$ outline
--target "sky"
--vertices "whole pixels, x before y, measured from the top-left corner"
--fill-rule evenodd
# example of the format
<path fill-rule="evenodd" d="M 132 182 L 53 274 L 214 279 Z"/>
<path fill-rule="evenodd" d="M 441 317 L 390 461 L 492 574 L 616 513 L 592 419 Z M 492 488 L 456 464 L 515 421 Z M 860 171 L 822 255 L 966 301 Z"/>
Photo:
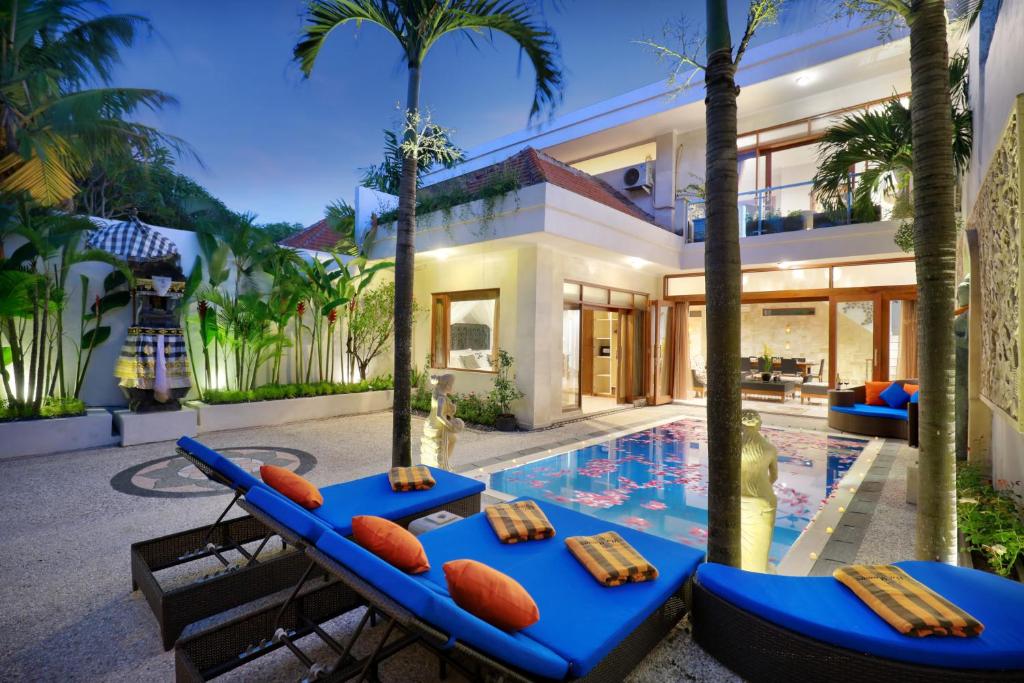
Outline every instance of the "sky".
<path fill-rule="evenodd" d="M 107 0 L 111 11 L 139 14 L 151 20 L 153 32 L 122 52 L 123 64 L 115 71 L 114 85 L 160 89 L 178 98 L 177 106 L 138 117 L 188 141 L 201 160 L 181 159 L 179 167 L 234 210 L 256 212 L 259 222 L 288 221 L 308 225 L 322 218 L 325 206 L 338 199 L 350 200 L 363 168 L 380 160 L 383 130 L 400 122 L 399 105 L 406 89 L 406 72 L 394 39 L 375 26 L 346 27 L 331 33 L 309 79 L 303 77 L 291 54 L 302 29 L 304 0 Z M 550 0 L 538 3 L 559 42 L 565 83 L 563 98 L 555 113 L 563 114 L 665 78 L 667 67 L 634 41 L 646 37 L 660 38 L 667 22 L 677 22 L 684 13 L 697 29 L 703 25 L 704 0 Z M 430 111 L 434 121 L 453 130 L 455 143 L 466 149 L 528 126 L 534 73 L 510 39 L 498 35 L 492 43 L 447 35 L 428 55 L 423 66 L 421 104 Z M 808 12 L 790 12 L 779 25 L 764 32 L 764 41 L 809 20 Z M 736 15 L 732 31 L 741 32 L 744 0 L 730 0 Z M 817 6 L 828 0 L 790 0 Z"/>

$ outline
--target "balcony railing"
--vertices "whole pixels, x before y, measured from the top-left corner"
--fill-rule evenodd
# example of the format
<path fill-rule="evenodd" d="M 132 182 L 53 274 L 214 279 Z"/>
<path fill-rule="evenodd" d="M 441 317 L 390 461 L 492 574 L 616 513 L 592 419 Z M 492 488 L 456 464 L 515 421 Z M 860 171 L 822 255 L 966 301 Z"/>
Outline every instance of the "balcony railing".
<path fill-rule="evenodd" d="M 752 191 L 740 192 L 738 205 L 739 215 L 738 228 L 740 237 L 746 237 L 831 227 L 881 220 L 881 206 L 875 205 L 867 215 L 859 214 L 852 209 L 852 188 L 858 174 L 851 174 L 851 190 L 847 193 L 846 208 L 841 212 L 826 211 L 815 198 L 811 181 L 775 186 Z M 706 220 L 704 200 L 683 197 L 677 200 L 677 220 L 683 222 L 675 232 L 685 234 L 688 242 L 701 242 L 705 240 Z"/>

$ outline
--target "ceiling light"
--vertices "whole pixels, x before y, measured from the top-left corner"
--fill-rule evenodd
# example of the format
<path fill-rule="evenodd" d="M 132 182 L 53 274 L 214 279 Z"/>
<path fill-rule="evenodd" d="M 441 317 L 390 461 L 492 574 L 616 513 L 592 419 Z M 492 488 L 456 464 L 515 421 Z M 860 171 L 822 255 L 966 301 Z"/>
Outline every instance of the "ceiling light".
<path fill-rule="evenodd" d="M 807 86 L 815 80 L 814 76 L 810 72 L 806 72 L 796 75 L 795 82 L 798 86 L 803 87 Z"/>
<path fill-rule="evenodd" d="M 637 257 L 628 257 L 626 260 L 629 265 L 635 269 L 640 269 L 649 262 L 641 258 Z"/>
<path fill-rule="evenodd" d="M 781 261 L 776 264 L 779 269 L 785 270 L 793 267 L 793 263 L 788 261 Z"/>
<path fill-rule="evenodd" d="M 448 259 L 451 255 L 451 250 L 447 249 L 440 249 L 433 253 L 435 257 L 438 261 L 444 261 Z"/>

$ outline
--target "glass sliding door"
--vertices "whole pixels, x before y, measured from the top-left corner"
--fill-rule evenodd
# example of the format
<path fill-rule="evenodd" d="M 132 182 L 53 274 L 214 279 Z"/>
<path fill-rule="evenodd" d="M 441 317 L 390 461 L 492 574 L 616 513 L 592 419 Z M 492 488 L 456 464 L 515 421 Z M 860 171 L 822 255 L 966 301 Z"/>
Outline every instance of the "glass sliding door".
<path fill-rule="evenodd" d="M 917 319 L 916 300 L 894 300 L 887 301 L 889 318 L 887 346 L 888 358 L 887 368 L 888 372 L 887 379 L 917 379 Z"/>
<path fill-rule="evenodd" d="M 562 323 L 562 350 L 561 403 L 563 411 L 579 410 L 581 406 L 581 397 L 580 393 L 581 385 L 580 377 L 581 365 L 581 334 L 582 312 L 580 304 L 564 304 Z"/>
<path fill-rule="evenodd" d="M 665 301 L 653 301 L 649 303 L 647 349 L 647 400 L 652 405 L 661 405 L 672 401 L 673 348 L 672 339 L 672 317 L 673 303 Z"/>
<path fill-rule="evenodd" d="M 835 374 L 834 381 L 851 386 L 863 385 L 866 381 L 876 379 L 880 353 L 875 343 L 877 306 L 874 299 L 839 301 L 835 302 Z"/>

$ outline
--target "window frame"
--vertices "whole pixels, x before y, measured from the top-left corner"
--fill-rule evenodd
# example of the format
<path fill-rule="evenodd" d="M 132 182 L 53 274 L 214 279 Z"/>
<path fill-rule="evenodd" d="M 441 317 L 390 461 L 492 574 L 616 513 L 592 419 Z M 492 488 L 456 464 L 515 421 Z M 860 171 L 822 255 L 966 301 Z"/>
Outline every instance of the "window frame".
<path fill-rule="evenodd" d="M 430 313 L 430 349 L 431 369 L 440 369 L 487 374 L 497 374 L 496 359 L 499 346 L 498 341 L 500 318 L 500 288 L 484 288 L 480 289 L 432 293 Z M 476 301 L 479 300 L 494 300 L 494 315 L 491 342 L 492 369 L 475 369 L 450 366 L 451 306 L 452 301 Z M 443 322 L 444 330 L 442 335 L 438 335 L 435 325 L 439 321 Z M 440 319 L 437 313 L 438 306 L 442 307 Z M 440 340 L 441 348 L 437 345 Z M 439 363 L 440 358 L 443 362 Z"/>

